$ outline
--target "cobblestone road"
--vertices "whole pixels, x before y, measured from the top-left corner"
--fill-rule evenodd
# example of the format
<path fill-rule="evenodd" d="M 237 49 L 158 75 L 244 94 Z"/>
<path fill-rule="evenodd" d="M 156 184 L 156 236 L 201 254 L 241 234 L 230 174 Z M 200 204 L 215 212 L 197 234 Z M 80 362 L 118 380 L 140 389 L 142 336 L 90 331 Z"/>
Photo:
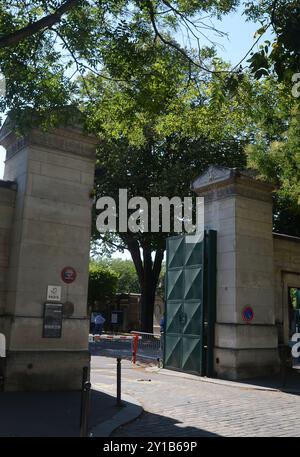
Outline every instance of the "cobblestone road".
<path fill-rule="evenodd" d="M 269 390 L 256 390 L 211 383 L 202 381 L 198 378 L 189 379 L 165 374 L 140 367 L 133 369 L 129 361 L 122 361 L 122 391 L 134 397 L 144 406 L 145 413 L 137 420 L 115 431 L 113 436 L 120 437 L 195 437 L 208 436 L 247 437 L 272 437 L 291 436 L 300 437 L 300 396 Z M 92 357 L 92 381 L 94 385 L 115 393 L 115 371 L 116 363 L 114 359 L 103 357 Z"/>

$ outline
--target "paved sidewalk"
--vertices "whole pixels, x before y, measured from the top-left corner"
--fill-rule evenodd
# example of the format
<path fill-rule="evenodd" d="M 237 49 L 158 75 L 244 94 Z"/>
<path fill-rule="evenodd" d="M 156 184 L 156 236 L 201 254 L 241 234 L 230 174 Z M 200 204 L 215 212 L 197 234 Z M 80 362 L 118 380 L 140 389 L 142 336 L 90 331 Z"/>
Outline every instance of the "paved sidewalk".
<path fill-rule="evenodd" d="M 240 436 L 293 436 L 300 437 L 300 394 L 300 371 L 287 379 L 286 386 L 291 393 L 278 391 L 282 378 L 263 379 L 249 380 L 245 383 L 205 379 L 160 369 L 147 365 L 134 367 L 129 360 L 122 360 L 122 398 L 126 404 L 126 408 L 117 408 L 116 403 L 116 360 L 108 357 L 93 356 L 91 376 L 92 386 L 90 428 L 93 436 L 107 436 L 124 437 L 189 437 Z M 1 393 L 0 392 L 0 437 L 79 437 L 80 392 Z M 142 415 L 140 404 L 145 409 Z"/>
<path fill-rule="evenodd" d="M 80 436 L 80 414 L 81 396 L 80 392 L 0 392 L 0 437 L 76 437 Z M 94 436 L 108 436 L 117 427 L 122 424 L 134 419 L 141 413 L 141 409 L 137 402 L 127 397 L 126 407 L 120 408 L 116 406 L 116 399 L 114 395 L 98 391 L 94 389 L 91 392 L 91 404 L 90 427 L 94 432 Z"/>
<path fill-rule="evenodd" d="M 112 436 L 117 437 L 200 437 L 204 436 L 253 437 L 270 437 L 291 436 L 300 437 L 300 396 L 294 393 L 287 393 L 276 390 L 276 383 L 272 386 L 263 386 L 259 389 L 249 384 L 238 384 L 228 381 L 223 382 L 219 380 L 203 380 L 199 377 L 175 375 L 167 370 L 158 370 L 154 368 L 137 367 L 133 368 L 129 361 L 123 360 L 122 365 L 122 391 L 137 399 L 142 405 L 145 411 L 137 420 L 116 430 Z M 95 386 L 101 389 L 114 389 L 115 360 L 110 358 L 95 356 L 92 359 L 92 378 Z M 300 374 L 298 378 L 294 380 L 300 388 Z"/>

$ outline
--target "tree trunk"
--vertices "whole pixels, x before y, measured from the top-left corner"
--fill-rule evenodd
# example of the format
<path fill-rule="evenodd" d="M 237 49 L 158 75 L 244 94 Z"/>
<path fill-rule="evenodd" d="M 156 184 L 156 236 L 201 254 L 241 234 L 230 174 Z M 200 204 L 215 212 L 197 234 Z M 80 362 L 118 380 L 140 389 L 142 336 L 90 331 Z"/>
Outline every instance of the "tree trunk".
<path fill-rule="evenodd" d="M 142 331 L 149 333 L 153 333 L 153 319 L 155 299 L 156 290 L 158 283 L 164 252 L 164 250 L 156 250 L 154 262 L 152 261 L 151 250 L 143 248 L 144 260 L 144 269 L 143 282 L 141 286 L 141 319 Z"/>
<path fill-rule="evenodd" d="M 146 277 L 144 286 L 141 291 L 141 331 L 148 333 L 153 333 L 153 319 L 154 309 L 155 297 L 156 287 L 152 284 L 148 284 Z"/>
<path fill-rule="evenodd" d="M 138 276 L 141 289 L 141 300 L 140 304 L 141 308 L 141 331 L 148 333 L 153 333 L 153 316 L 154 312 L 155 296 L 162 264 L 164 253 L 163 249 L 156 250 L 154 262 L 152 259 L 152 253 L 150 248 L 143 248 L 143 261 L 142 261 L 138 242 L 135 240 L 127 240 L 127 244 L 133 260 Z"/>

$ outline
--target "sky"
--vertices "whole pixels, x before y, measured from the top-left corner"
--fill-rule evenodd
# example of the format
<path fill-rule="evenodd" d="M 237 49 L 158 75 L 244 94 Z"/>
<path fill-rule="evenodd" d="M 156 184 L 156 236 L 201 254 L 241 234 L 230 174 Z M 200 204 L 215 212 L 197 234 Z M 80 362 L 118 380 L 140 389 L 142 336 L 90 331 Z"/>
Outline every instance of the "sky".
<path fill-rule="evenodd" d="M 246 22 L 241 13 L 241 8 L 238 12 L 225 16 L 222 21 L 213 21 L 216 28 L 224 32 L 228 33 L 228 37 L 223 37 L 223 38 L 211 36 L 214 42 L 217 42 L 219 46 L 217 47 L 219 55 L 224 58 L 224 60 L 228 61 L 235 65 L 244 57 L 254 43 L 254 33 L 259 28 L 258 24 Z M 0 179 L 3 178 L 5 151 L 1 146 L 0 149 Z M 267 37 L 262 38 L 267 40 Z M 208 45 L 208 42 L 204 43 Z"/>

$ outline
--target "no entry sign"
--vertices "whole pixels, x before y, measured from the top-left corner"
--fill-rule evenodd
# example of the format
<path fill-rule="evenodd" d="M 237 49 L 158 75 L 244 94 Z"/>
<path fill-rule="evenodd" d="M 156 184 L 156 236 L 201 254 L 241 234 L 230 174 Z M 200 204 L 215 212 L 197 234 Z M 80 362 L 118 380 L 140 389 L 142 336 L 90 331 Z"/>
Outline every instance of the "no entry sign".
<path fill-rule="evenodd" d="M 69 284 L 74 282 L 76 278 L 77 274 L 74 268 L 72 267 L 66 267 L 62 270 L 61 274 L 61 278 L 65 283 Z"/>
<path fill-rule="evenodd" d="M 249 322 L 251 322 L 253 320 L 254 316 L 254 312 L 252 308 L 253 307 L 248 306 L 246 307 L 245 307 L 242 313 L 242 317 L 244 321 Z"/>

